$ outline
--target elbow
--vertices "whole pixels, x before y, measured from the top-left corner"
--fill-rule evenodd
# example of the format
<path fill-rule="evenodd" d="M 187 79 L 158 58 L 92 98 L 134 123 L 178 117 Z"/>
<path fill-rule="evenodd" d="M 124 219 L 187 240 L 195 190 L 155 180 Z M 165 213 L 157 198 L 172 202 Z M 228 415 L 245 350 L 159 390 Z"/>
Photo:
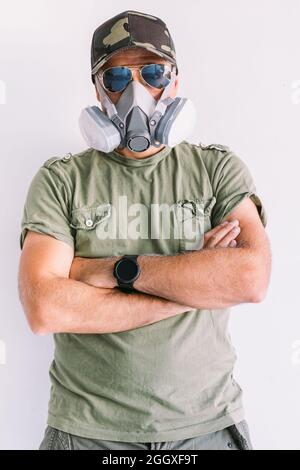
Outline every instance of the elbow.
<path fill-rule="evenodd" d="M 30 324 L 31 331 L 36 335 L 40 336 L 44 336 L 51 333 L 45 326 L 39 323 L 33 323 L 35 324 Z"/>
<path fill-rule="evenodd" d="M 35 279 L 28 279 L 25 274 L 19 281 L 19 297 L 29 328 L 36 335 L 43 336 L 52 333 L 53 325 L 58 317 L 54 309 L 47 298 L 46 292 L 47 292 L 42 283 L 44 282 L 43 278 Z"/>
<path fill-rule="evenodd" d="M 268 289 L 269 281 L 269 275 L 263 271 L 259 270 L 253 270 L 249 279 L 249 275 L 245 281 L 248 288 L 244 290 L 247 291 L 247 302 L 254 303 L 260 303 L 264 301 L 266 297 Z"/>
<path fill-rule="evenodd" d="M 267 289 L 261 288 L 261 285 L 260 287 L 255 289 L 251 294 L 250 301 L 252 303 L 259 303 L 263 302 L 265 298 L 267 293 Z"/>
<path fill-rule="evenodd" d="M 27 312 L 27 318 L 29 326 L 31 330 L 35 335 L 42 336 L 52 333 L 51 329 L 44 315 L 41 314 L 37 311 L 29 311 L 31 312 Z"/>
<path fill-rule="evenodd" d="M 267 247 L 267 250 L 261 252 L 252 257 L 252 261 L 250 264 L 249 260 L 244 270 L 245 276 L 244 282 L 248 287 L 248 301 L 254 303 L 259 303 L 265 300 L 267 294 L 270 281 L 272 261 L 271 254 L 270 250 Z"/>

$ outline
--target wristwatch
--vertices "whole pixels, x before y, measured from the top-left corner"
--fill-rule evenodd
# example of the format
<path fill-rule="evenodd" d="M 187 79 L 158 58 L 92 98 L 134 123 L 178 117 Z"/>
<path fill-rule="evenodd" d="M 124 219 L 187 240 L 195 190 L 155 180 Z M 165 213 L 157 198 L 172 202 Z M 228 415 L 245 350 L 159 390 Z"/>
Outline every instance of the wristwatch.
<path fill-rule="evenodd" d="M 114 277 L 117 279 L 119 289 L 122 291 L 128 293 L 136 291 L 133 286 L 134 283 L 140 275 L 141 269 L 137 261 L 138 255 L 124 255 L 121 259 L 116 262 L 114 266 L 113 273 Z"/>

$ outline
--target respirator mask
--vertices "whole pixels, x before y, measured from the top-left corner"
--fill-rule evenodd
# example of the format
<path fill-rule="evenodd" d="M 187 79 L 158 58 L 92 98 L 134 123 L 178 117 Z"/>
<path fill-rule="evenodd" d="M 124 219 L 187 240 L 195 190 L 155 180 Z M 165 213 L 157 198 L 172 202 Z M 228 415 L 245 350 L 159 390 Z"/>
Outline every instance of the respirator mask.
<path fill-rule="evenodd" d="M 190 99 L 178 97 L 172 99 L 169 95 L 172 85 L 176 78 L 176 71 L 167 64 L 148 64 L 143 66 L 138 66 L 144 85 L 138 81 L 132 79 L 131 67 L 112 67 L 99 74 L 95 75 L 95 82 L 105 113 L 96 106 L 89 106 L 82 110 L 79 120 L 80 131 L 89 147 L 103 152 L 108 153 L 120 146 L 126 147 L 133 152 L 143 152 L 151 146 L 159 147 L 163 144 L 170 147 L 174 147 L 181 142 L 193 132 L 196 121 L 196 108 Z M 148 90 L 146 86 L 164 89 L 158 102 Z M 123 91 L 117 103 L 113 104 L 105 90 L 117 93 Z"/>

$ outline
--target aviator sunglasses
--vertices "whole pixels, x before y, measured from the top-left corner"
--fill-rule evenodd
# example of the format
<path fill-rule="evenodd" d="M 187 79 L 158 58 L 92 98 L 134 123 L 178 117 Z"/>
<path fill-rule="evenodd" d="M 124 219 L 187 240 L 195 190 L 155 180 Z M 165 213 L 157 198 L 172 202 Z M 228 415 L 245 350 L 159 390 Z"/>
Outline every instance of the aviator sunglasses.
<path fill-rule="evenodd" d="M 109 68 L 99 73 L 99 78 L 101 79 L 103 87 L 108 91 L 114 93 L 120 92 L 124 90 L 132 79 L 132 69 L 139 69 L 140 76 L 145 83 L 151 87 L 157 89 L 165 88 L 171 82 L 171 73 L 174 67 L 167 64 L 145 64 L 147 65 L 129 66 L 117 66 Z"/>

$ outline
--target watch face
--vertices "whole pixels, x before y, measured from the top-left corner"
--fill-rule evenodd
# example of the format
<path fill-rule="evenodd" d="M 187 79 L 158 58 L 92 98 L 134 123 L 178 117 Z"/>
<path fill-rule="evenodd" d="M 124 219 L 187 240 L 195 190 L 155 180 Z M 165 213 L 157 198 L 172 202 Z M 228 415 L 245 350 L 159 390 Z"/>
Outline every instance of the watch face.
<path fill-rule="evenodd" d="M 139 271 L 138 266 L 135 261 L 128 259 L 122 259 L 118 264 L 116 267 L 116 274 L 119 279 L 123 282 L 130 282 L 134 281 Z"/>

